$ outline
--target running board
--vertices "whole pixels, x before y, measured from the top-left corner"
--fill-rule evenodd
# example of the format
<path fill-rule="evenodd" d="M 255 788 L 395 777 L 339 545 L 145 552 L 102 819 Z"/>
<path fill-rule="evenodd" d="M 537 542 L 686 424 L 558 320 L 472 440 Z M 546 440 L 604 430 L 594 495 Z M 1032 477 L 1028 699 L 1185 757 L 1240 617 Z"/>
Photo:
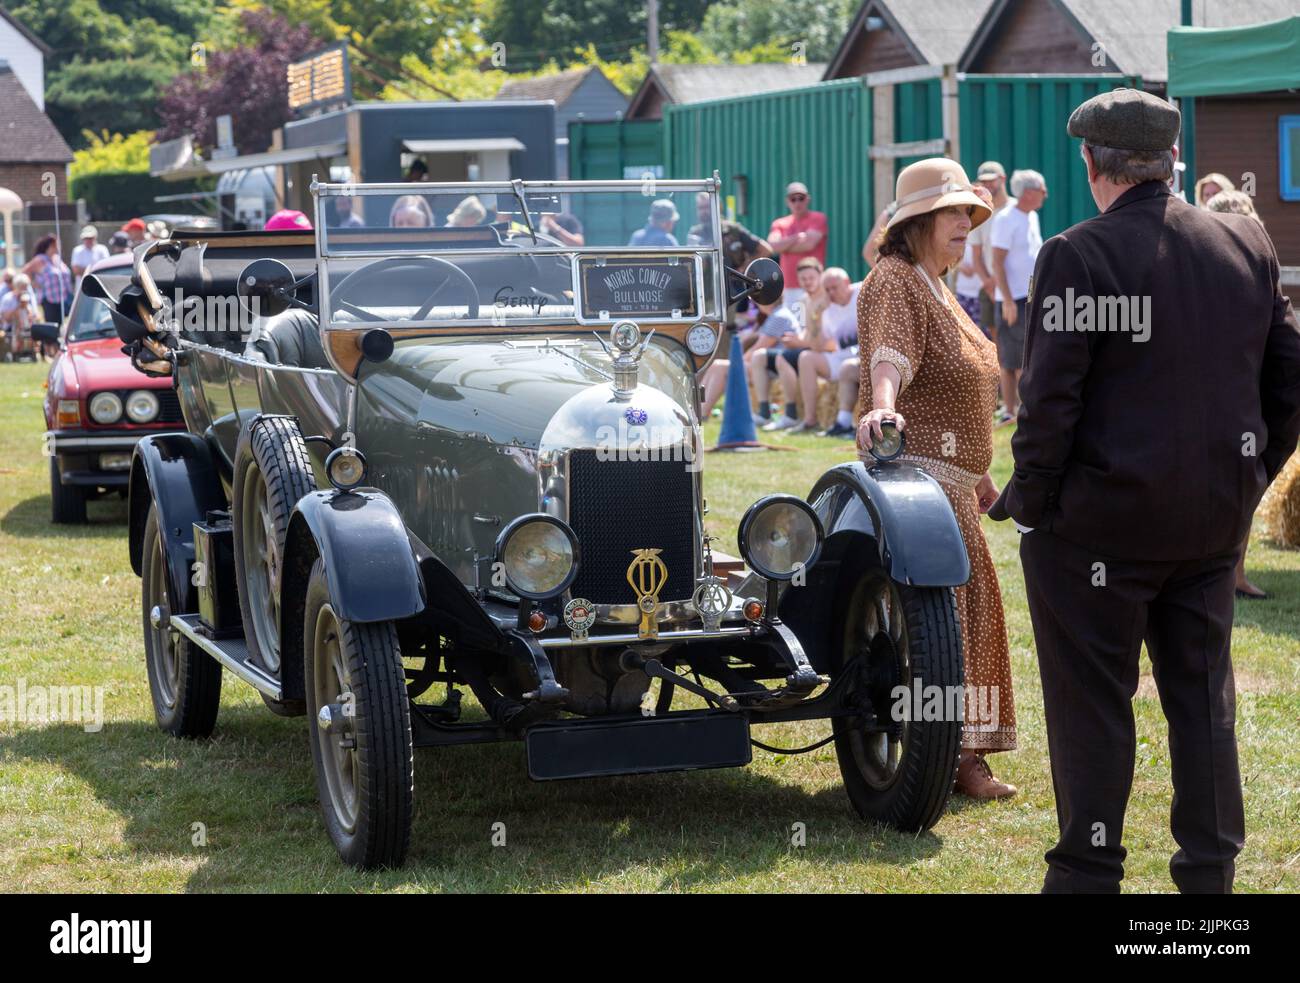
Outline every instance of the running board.
<path fill-rule="evenodd" d="M 184 615 L 171 615 L 170 626 L 184 636 L 238 677 L 271 699 L 278 701 L 283 698 L 279 681 L 251 662 L 247 646 L 243 638 L 213 639 L 204 634 L 200 626 L 200 616 L 196 614 Z"/>

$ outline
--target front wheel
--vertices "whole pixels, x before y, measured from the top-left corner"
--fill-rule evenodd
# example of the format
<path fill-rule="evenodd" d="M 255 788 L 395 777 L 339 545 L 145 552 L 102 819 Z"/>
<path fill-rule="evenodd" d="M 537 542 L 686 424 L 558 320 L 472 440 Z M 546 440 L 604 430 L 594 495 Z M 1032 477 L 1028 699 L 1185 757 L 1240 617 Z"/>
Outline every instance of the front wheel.
<path fill-rule="evenodd" d="M 391 622 L 357 624 L 341 618 L 332 607 L 323 560 L 317 559 L 310 572 L 303 623 L 305 684 L 309 700 L 309 730 L 319 796 L 327 830 L 342 860 L 358 868 L 398 867 L 403 863 L 409 843 L 413 809 L 413 746 L 405 674 L 395 625 Z"/>
<path fill-rule="evenodd" d="M 278 679 L 286 690 L 293 690 L 294 676 L 283 671 L 280 647 L 280 596 L 282 588 L 282 563 L 289 523 L 296 503 L 316 487 L 310 459 L 296 421 L 282 417 L 263 417 L 252 424 L 236 452 L 232 514 L 234 560 L 239 602 L 247 644 L 253 660 Z M 276 701 L 263 697 L 269 708 L 281 716 L 298 716 L 306 711 L 301 700 Z"/>
<path fill-rule="evenodd" d="M 920 588 L 892 581 L 883 570 L 871 569 L 858 576 L 839 604 L 843 628 L 842 666 L 858 655 L 856 687 L 859 703 L 876 718 L 872 727 L 865 716 L 835 718 L 833 722 L 837 755 L 847 794 L 860 817 L 913 832 L 931 828 L 941 817 L 952 789 L 960 749 L 963 697 L 963 655 L 954 594 L 952 588 Z M 899 714 L 899 697 L 905 690 L 906 712 Z"/>
<path fill-rule="evenodd" d="M 145 523 L 141 562 L 143 623 L 147 672 L 157 724 L 164 731 L 176 737 L 205 738 L 212 734 L 219 709 L 222 671 L 219 663 L 169 627 L 171 614 L 184 610 L 172 600 L 162 535 L 155 507 L 151 506 Z"/>

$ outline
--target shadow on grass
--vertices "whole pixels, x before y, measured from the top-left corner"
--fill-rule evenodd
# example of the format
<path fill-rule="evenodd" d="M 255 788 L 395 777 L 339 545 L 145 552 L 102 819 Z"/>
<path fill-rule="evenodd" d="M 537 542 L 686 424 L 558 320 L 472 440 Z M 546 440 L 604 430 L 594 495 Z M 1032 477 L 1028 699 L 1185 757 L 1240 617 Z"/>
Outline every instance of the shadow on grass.
<path fill-rule="evenodd" d="M 124 532 L 127 519 L 127 503 L 115 492 L 111 492 L 87 501 L 87 521 L 86 525 L 54 524 L 51 518 L 51 502 L 49 494 L 31 497 L 14 504 L 0 519 L 0 531 L 16 537 L 27 538 L 57 537 L 78 538 L 88 535 L 99 536 L 110 526 L 121 526 Z"/>
<path fill-rule="evenodd" d="M 304 720 L 281 720 L 254 706 L 224 707 L 213 740 L 196 742 L 171 739 L 144 722 L 110 723 L 97 735 L 70 724 L 18 732 L 6 740 L 7 758 L 57 766 L 87 784 L 97 803 L 123 817 L 123 839 L 139 870 L 197 857 L 199 862 L 184 884 L 188 891 L 322 891 L 405 889 L 444 891 L 579 891 L 592 884 L 627 890 L 770 890 L 772 870 L 802 852 L 791 846 L 793 823 L 804 823 L 809 850 L 798 857 L 825 869 L 852 865 L 860 878 L 864 864 L 906 866 L 938 852 L 943 842 L 932 832 L 913 835 L 859 822 L 840 786 L 834 761 L 818 761 L 815 774 L 835 780 L 816 793 L 753 768 L 535 784 L 528 778 L 520 743 L 416 751 L 416 814 L 408 861 L 402 870 L 365 873 L 339 863 L 320 818 Z M 209 845 L 199 848 L 190 843 L 195 823 L 204 823 Z M 492 846 L 493 831 L 505 830 L 506 845 Z M 81 816 L 85 805 L 67 804 Z M 814 774 L 804 765 L 799 778 Z"/>

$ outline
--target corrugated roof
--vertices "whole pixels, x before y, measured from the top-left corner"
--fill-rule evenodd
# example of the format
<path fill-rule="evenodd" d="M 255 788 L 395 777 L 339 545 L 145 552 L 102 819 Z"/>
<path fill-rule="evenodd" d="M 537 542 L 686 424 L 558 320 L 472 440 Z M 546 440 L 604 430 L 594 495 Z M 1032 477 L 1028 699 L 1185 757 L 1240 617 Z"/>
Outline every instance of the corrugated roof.
<path fill-rule="evenodd" d="M 8 65 L 2 65 L 0 69 L 0 106 L 5 108 L 0 115 L 0 163 L 64 163 L 73 161 L 72 151 L 48 117 L 41 111 Z"/>
<path fill-rule="evenodd" d="M 680 105 L 708 100 L 802 87 L 819 82 L 827 65 L 823 63 L 794 64 L 781 62 L 740 65 L 730 64 L 659 64 L 651 70 L 667 93 L 671 102 Z"/>
<path fill-rule="evenodd" d="M 559 105 L 563 105 L 591 72 L 601 73 L 596 65 L 586 68 L 577 68 L 534 78 L 508 81 L 503 84 L 496 94 L 497 99 L 553 100 Z"/>

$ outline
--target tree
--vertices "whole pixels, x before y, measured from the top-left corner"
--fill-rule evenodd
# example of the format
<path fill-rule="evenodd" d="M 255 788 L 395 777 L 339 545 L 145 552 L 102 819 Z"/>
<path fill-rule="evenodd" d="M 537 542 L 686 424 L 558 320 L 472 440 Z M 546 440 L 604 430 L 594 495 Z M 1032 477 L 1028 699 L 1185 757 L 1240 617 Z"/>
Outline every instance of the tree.
<path fill-rule="evenodd" d="M 259 152 L 269 148 L 272 131 L 289 120 L 287 65 L 321 46 L 322 41 L 306 23 L 296 26 L 269 12 L 250 9 L 241 11 L 238 21 L 248 41 L 230 48 L 207 53 L 206 66 L 181 74 L 168 85 L 159 103 L 159 115 L 163 123 L 157 137 L 162 141 L 190 134 L 201 148 L 215 145 L 215 125 L 217 116 L 231 114 L 235 143 L 243 153 Z"/>
<path fill-rule="evenodd" d="M 404 62 L 408 57 L 450 68 L 461 65 L 478 39 L 477 30 L 485 18 L 488 0 L 276 0 L 230 0 L 237 5 L 247 7 L 254 4 L 279 14 L 292 24 L 310 25 L 319 38 L 349 41 L 353 90 L 358 99 L 378 98 L 389 82 L 409 93 L 419 81 L 418 76 L 408 78 Z"/>
<path fill-rule="evenodd" d="M 221 23 L 208 0 L 17 0 L 8 4 L 10 12 L 54 50 L 46 65 L 48 114 L 74 149 L 82 144 L 84 131 L 108 124 L 118 130 L 136 130 L 157 124 L 156 104 L 160 88 L 188 65 L 190 46 L 196 38 L 213 43 Z"/>
<path fill-rule="evenodd" d="M 794 44 L 803 42 L 802 54 L 809 62 L 829 61 L 847 30 L 849 21 L 858 6 L 856 0 L 732 0 L 709 7 L 699 31 L 702 42 L 720 54 L 736 60 L 774 60 L 791 57 Z M 753 57 L 741 59 L 741 54 L 753 52 Z"/>
<path fill-rule="evenodd" d="M 146 130 L 134 132 L 127 135 L 102 130 L 98 133 L 88 131 L 83 135 L 88 146 L 75 152 L 70 175 L 74 179 L 92 174 L 109 173 L 147 173 L 149 169 L 149 149 L 154 134 Z"/>
<path fill-rule="evenodd" d="M 151 60 L 130 58 L 108 61 L 86 61 L 76 58 L 66 63 L 51 77 L 46 93 L 48 115 L 74 149 L 83 145 L 85 132 L 92 126 L 108 123 L 116 130 L 131 132 L 153 128 L 159 123 L 156 108 L 159 92 L 175 74 L 174 67 Z"/>
<path fill-rule="evenodd" d="M 636 0 L 546 0 L 498 0 L 483 35 L 491 43 L 501 42 L 505 45 L 506 69 L 513 72 L 536 70 L 553 59 L 566 60 L 590 46 L 604 59 L 614 62 L 629 61 L 635 48 L 645 51 L 647 32 L 645 4 Z M 661 40 L 671 32 L 693 33 L 700 27 L 709 6 L 708 0 L 661 0 L 659 7 L 659 25 Z"/>

